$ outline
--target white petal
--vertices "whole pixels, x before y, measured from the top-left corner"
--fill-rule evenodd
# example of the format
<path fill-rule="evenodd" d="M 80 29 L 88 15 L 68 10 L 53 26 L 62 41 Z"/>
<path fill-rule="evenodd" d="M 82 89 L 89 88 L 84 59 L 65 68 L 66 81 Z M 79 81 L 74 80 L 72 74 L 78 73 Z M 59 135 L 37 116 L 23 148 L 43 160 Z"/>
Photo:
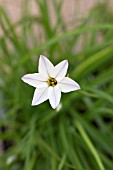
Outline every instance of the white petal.
<path fill-rule="evenodd" d="M 52 72 L 51 77 L 56 78 L 56 79 L 58 82 L 62 80 L 65 76 L 67 72 L 68 66 L 68 62 L 69 61 L 65 60 L 61 62 L 55 66 Z"/>
<path fill-rule="evenodd" d="M 47 87 L 48 85 L 46 81 L 47 81 L 46 76 L 45 78 L 42 74 L 38 73 L 33 73 L 35 74 L 28 74 L 24 75 L 21 79 L 26 83 L 27 83 L 32 86 L 35 87 L 39 88 L 43 87 Z"/>
<path fill-rule="evenodd" d="M 47 77 L 47 78 L 50 77 L 51 71 L 52 71 L 54 67 L 52 63 L 45 57 L 41 55 L 40 54 L 39 65 L 39 73 L 41 73 Z"/>
<path fill-rule="evenodd" d="M 58 105 L 60 103 L 61 93 L 61 92 L 58 85 L 57 85 L 54 87 L 50 86 L 48 90 L 48 95 L 49 101 L 51 105 L 51 106 L 54 110 Z"/>
<path fill-rule="evenodd" d="M 46 88 L 36 88 L 34 94 L 32 102 L 32 106 L 37 105 L 41 103 L 42 103 L 48 99 L 48 87 Z"/>
<path fill-rule="evenodd" d="M 59 84 L 60 87 L 62 92 L 66 93 L 69 92 L 76 90 L 79 90 L 80 88 L 79 84 L 73 80 L 67 77 L 65 77 Z"/>

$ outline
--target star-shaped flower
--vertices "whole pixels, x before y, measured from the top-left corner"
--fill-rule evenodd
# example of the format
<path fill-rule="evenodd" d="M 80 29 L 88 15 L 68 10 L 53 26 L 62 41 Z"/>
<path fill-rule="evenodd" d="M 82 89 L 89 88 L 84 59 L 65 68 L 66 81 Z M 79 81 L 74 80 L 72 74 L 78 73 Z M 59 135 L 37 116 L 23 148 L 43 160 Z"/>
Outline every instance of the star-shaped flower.
<path fill-rule="evenodd" d="M 48 99 L 50 103 L 52 108 L 55 109 L 58 105 L 60 101 L 61 96 L 61 92 L 65 93 L 80 89 L 80 86 L 73 80 L 68 77 L 65 77 L 67 72 L 68 66 L 68 62 L 69 61 L 65 60 L 61 62 L 55 66 L 45 57 L 41 55 L 39 59 L 39 73 L 27 74 L 22 77 L 22 80 L 32 86 L 36 88 L 34 94 L 32 102 L 32 106 L 42 103 Z"/>

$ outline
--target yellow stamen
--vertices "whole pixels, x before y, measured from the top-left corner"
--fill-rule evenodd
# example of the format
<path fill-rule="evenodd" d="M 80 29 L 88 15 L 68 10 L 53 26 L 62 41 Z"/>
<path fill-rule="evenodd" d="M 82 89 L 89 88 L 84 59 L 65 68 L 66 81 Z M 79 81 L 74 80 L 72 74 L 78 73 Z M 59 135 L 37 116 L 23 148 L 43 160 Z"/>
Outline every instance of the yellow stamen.
<path fill-rule="evenodd" d="M 48 85 L 54 87 L 57 83 L 56 79 L 55 78 L 51 78 L 51 76 L 47 81 Z"/>

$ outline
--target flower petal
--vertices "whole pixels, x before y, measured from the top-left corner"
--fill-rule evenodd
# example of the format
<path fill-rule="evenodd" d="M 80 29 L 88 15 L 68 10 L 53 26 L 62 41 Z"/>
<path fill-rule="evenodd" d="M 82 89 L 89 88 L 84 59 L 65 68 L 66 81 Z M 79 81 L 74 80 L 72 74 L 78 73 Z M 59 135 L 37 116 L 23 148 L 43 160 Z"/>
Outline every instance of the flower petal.
<path fill-rule="evenodd" d="M 58 82 L 62 80 L 65 76 L 67 72 L 68 66 L 68 62 L 69 61 L 65 60 L 61 62 L 55 66 L 51 74 L 51 77 L 56 78 L 56 79 Z"/>
<path fill-rule="evenodd" d="M 37 88 L 43 87 L 47 87 L 48 85 L 46 81 L 47 80 L 46 77 L 45 78 L 42 74 L 38 73 L 33 73 L 35 74 L 28 74 L 24 75 L 21 79 L 26 83 L 27 83 L 32 86 L 35 87 L 39 87 Z"/>
<path fill-rule="evenodd" d="M 48 95 L 49 101 L 51 105 L 51 106 L 54 110 L 58 105 L 60 103 L 61 93 L 61 92 L 58 85 L 57 85 L 54 87 L 50 86 L 48 90 Z"/>
<path fill-rule="evenodd" d="M 79 84 L 73 80 L 67 77 L 65 77 L 59 84 L 61 91 L 65 93 L 70 92 L 75 90 L 79 90 L 80 88 Z"/>
<path fill-rule="evenodd" d="M 32 102 L 32 106 L 37 105 L 41 103 L 42 103 L 48 99 L 48 87 L 46 88 L 36 88 L 34 94 Z"/>
<path fill-rule="evenodd" d="M 40 73 L 44 74 L 47 78 L 50 77 L 51 71 L 52 71 L 54 67 L 52 63 L 45 57 L 41 55 L 40 54 L 39 65 L 39 73 Z"/>

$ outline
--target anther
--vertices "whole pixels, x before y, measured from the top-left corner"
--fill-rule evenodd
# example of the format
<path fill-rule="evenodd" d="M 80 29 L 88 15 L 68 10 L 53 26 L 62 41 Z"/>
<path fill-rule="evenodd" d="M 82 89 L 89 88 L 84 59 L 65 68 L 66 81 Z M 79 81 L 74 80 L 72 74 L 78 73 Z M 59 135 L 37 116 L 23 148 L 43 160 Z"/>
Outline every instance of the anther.
<path fill-rule="evenodd" d="M 51 78 L 51 76 L 47 81 L 48 85 L 53 87 L 58 84 L 57 83 L 57 82 L 55 78 Z"/>

